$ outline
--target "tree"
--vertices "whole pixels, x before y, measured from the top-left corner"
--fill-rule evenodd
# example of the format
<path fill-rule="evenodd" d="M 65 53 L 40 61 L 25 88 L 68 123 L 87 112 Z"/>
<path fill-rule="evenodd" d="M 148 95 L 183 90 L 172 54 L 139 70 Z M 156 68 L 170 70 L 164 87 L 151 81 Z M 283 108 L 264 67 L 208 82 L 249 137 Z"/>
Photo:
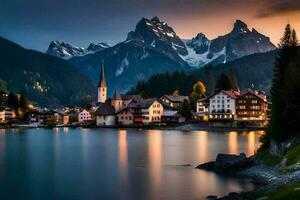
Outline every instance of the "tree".
<path fill-rule="evenodd" d="M 19 107 L 19 101 L 17 95 L 16 95 L 12 92 L 10 92 L 7 99 L 7 105 L 12 108 L 14 109 L 18 109 Z"/>
<path fill-rule="evenodd" d="M 222 73 L 217 82 L 216 89 L 217 90 L 229 90 L 233 89 L 233 86 L 232 86 L 230 81 L 228 77 L 228 76 L 223 73 Z"/>
<path fill-rule="evenodd" d="M 228 76 L 231 86 L 233 90 L 238 90 L 239 88 L 238 81 L 236 75 L 236 73 L 232 70 L 230 70 Z"/>
<path fill-rule="evenodd" d="M 180 114 L 187 119 L 191 119 L 192 115 L 191 111 L 191 107 L 189 101 L 185 99 L 183 103 L 178 112 Z"/>
<path fill-rule="evenodd" d="M 298 40 L 297 35 L 295 29 L 293 29 L 292 34 L 292 46 L 298 46 Z"/>
<path fill-rule="evenodd" d="M 19 104 L 20 108 L 24 110 L 27 110 L 28 108 L 28 100 L 25 94 L 24 93 L 20 95 Z"/>
<path fill-rule="evenodd" d="M 293 36 L 291 40 L 287 40 L 288 35 L 289 31 L 287 29 L 291 27 L 288 24 L 282 39 L 281 48 L 278 56 L 275 63 L 274 70 L 273 81 L 271 89 L 271 99 L 272 101 L 270 121 L 269 126 L 267 132 L 268 137 L 276 141 L 280 142 L 285 140 L 292 136 L 299 136 L 300 130 L 300 82 L 299 78 L 300 74 L 300 51 L 295 44 L 295 36 Z M 294 32 L 293 35 L 297 35 Z"/>
<path fill-rule="evenodd" d="M 212 65 L 208 65 L 204 67 L 204 71 L 205 79 L 204 81 L 206 86 L 206 92 L 208 95 L 213 94 L 216 86 L 216 82 L 214 74 L 212 70 Z"/>
<path fill-rule="evenodd" d="M 290 46 L 292 42 L 292 29 L 290 24 L 287 24 L 285 28 L 284 34 L 280 41 L 279 46 L 280 48 L 288 46 Z"/>
<path fill-rule="evenodd" d="M 179 96 L 180 95 L 180 91 L 179 90 L 175 90 L 172 94 L 174 96 Z"/>
<path fill-rule="evenodd" d="M 190 95 L 191 104 L 194 105 L 195 101 L 198 99 L 203 97 L 206 91 L 206 87 L 205 86 L 201 81 L 197 81 L 193 86 L 193 89 Z"/>

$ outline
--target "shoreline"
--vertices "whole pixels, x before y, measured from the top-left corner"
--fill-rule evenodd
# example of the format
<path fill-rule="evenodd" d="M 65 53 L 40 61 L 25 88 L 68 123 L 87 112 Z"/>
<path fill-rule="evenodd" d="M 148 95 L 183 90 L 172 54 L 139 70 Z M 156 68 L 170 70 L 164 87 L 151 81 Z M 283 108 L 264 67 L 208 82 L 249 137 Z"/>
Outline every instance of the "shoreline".
<path fill-rule="evenodd" d="M 151 129 L 158 130 L 171 130 L 188 132 L 191 131 L 217 131 L 215 132 L 222 131 L 240 131 L 238 132 L 247 131 L 263 131 L 266 129 L 262 127 L 237 127 L 231 126 L 233 127 L 223 126 L 209 126 L 208 124 L 204 124 L 188 123 L 189 124 L 173 125 L 155 125 L 133 126 L 125 126 L 121 125 L 111 126 L 107 126 L 85 125 L 75 125 L 43 126 L 35 126 L 31 127 L 29 126 L 18 126 L 20 125 L 12 126 L 5 125 L 0 126 L 0 129 L 16 129 L 37 128 L 69 128 L 80 128 L 99 129 L 103 129 L 101 128 L 110 129 L 140 129 L 147 130 Z"/>
<path fill-rule="evenodd" d="M 211 171 L 218 174 L 227 175 L 240 178 L 247 178 L 251 179 L 253 183 L 257 185 L 255 189 L 251 191 L 231 192 L 226 196 L 220 197 L 212 195 L 208 195 L 206 199 L 215 200 L 252 200 L 262 198 L 267 199 L 268 194 L 284 186 L 288 186 L 300 182 L 300 170 L 297 170 L 289 172 L 283 173 L 282 169 L 280 165 L 273 166 L 269 166 L 261 163 L 255 158 L 255 163 L 251 166 L 241 170 L 224 171 L 222 172 L 214 170 L 202 168 L 199 168 L 199 166 L 209 165 L 211 168 L 211 163 L 217 161 L 214 161 L 202 164 L 197 167 L 198 169 Z"/>

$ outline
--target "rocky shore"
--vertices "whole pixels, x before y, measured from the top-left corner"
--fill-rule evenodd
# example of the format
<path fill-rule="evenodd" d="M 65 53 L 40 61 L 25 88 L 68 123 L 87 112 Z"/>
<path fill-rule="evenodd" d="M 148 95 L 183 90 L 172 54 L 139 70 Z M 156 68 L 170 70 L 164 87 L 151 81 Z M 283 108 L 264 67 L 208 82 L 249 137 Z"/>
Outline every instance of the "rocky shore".
<path fill-rule="evenodd" d="M 207 199 L 212 200 L 241 200 L 268 199 L 267 194 L 283 186 L 284 186 L 300 182 L 300 172 L 299 168 L 283 173 L 281 165 L 270 166 L 263 164 L 253 156 L 247 158 L 245 154 L 233 155 L 219 154 L 215 161 L 210 162 L 202 164 L 196 167 L 199 169 L 213 171 L 217 173 L 224 174 L 230 174 L 235 176 L 246 177 L 253 179 L 252 180 L 261 186 L 252 191 L 237 193 L 229 193 L 226 197 L 208 196 Z"/>

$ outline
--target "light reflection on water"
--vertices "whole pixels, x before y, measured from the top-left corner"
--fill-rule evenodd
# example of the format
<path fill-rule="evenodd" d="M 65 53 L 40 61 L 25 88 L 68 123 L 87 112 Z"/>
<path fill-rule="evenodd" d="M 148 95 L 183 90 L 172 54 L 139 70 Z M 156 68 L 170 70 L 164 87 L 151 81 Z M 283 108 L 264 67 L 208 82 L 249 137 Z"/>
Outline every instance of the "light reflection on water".
<path fill-rule="evenodd" d="M 82 129 L 57 128 L 49 129 L 0 130 L 0 185 L 2 196 L 8 199 L 81 199 L 186 199 L 202 199 L 211 194 L 224 195 L 231 191 L 249 190 L 254 186 L 247 180 L 220 176 L 211 172 L 195 169 L 195 165 L 214 160 L 218 153 L 227 153 L 236 154 L 244 152 L 248 155 L 252 155 L 259 146 L 259 138 L 264 132 L 226 132 L 222 133 L 218 132 L 196 131 L 188 132 L 156 130 L 150 130 L 140 131 L 132 129 L 125 130 L 107 129 Z"/>

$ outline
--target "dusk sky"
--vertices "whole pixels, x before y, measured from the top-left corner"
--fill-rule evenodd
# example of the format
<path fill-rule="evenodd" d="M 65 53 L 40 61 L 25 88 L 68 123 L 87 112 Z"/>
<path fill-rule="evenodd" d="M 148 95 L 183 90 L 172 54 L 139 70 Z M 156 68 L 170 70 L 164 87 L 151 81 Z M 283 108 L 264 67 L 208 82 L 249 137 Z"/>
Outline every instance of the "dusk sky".
<path fill-rule="evenodd" d="M 181 38 L 191 38 L 201 31 L 211 40 L 217 36 L 222 35 L 230 31 L 235 20 L 240 19 L 247 23 L 251 29 L 253 27 L 260 32 L 270 37 L 273 43 L 277 44 L 285 26 L 289 20 L 300 36 L 300 0 L 108 0 L 12 0 L 0 0 L 0 36 L 7 38 L 25 47 L 45 51 L 50 41 L 55 40 L 68 42 L 77 46 L 81 46 L 85 47 L 91 42 L 107 42 L 113 44 L 123 41 L 130 30 L 133 30 L 137 22 L 143 17 L 152 18 L 150 17 L 157 16 L 162 20 L 167 22 Z"/>

